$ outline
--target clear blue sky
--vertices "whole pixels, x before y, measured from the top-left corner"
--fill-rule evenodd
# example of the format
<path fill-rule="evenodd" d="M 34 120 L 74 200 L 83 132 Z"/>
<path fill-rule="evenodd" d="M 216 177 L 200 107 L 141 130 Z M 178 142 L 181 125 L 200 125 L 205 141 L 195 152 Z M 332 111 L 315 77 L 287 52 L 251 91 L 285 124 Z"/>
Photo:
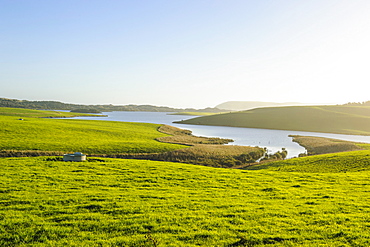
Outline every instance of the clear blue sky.
<path fill-rule="evenodd" d="M 231 100 L 250 101 L 329 103 L 339 103 L 370 100 L 370 0 L 187 0 L 119 0 L 0 0 L 0 97 L 33 100 L 54 100 L 71 103 L 92 104 L 148 104 L 178 107 L 212 107 L 220 103 Z"/>

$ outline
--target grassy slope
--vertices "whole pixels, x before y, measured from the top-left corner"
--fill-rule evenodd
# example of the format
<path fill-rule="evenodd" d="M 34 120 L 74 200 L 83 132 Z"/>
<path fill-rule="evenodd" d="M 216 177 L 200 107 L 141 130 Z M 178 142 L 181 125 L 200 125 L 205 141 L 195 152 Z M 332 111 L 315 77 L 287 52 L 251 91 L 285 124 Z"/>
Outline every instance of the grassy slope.
<path fill-rule="evenodd" d="M 213 125 L 271 129 L 292 130 L 305 131 L 324 132 L 348 134 L 353 134 L 370 135 L 370 107 L 360 106 L 295 106 L 293 107 L 284 107 L 262 108 L 239 112 L 215 115 L 195 118 L 178 122 L 185 124 L 190 124 Z"/>
<path fill-rule="evenodd" d="M 246 169 L 253 170 L 259 170 L 263 169 L 272 170 L 282 171 L 297 172 L 310 172 L 314 173 L 333 172 L 342 172 L 365 171 L 370 171 L 370 150 L 363 150 L 359 151 L 345 152 L 342 153 L 326 154 L 310 156 L 299 158 L 295 158 L 282 161 L 278 161 L 252 166 Z"/>
<path fill-rule="evenodd" d="M 197 116 L 208 116 L 217 114 L 221 114 L 220 113 L 204 112 L 179 112 L 175 113 L 168 114 L 170 115 L 182 115 Z"/>
<path fill-rule="evenodd" d="M 176 144 L 160 143 L 154 139 L 167 135 L 156 131 L 160 125 L 139 123 L 132 123 L 84 120 L 62 119 L 26 118 L 22 121 L 18 120 L 17 117 L 5 116 L 0 116 L 0 150 L 35 150 L 50 151 L 73 152 L 77 151 L 90 154 L 140 153 L 163 152 L 182 148 L 185 146 Z"/>
<path fill-rule="evenodd" d="M 370 246 L 370 234 L 368 230 L 370 220 L 369 171 L 353 173 L 319 174 L 231 170 L 162 162 L 155 162 L 131 160 L 103 159 L 81 163 L 49 161 L 44 157 L 36 158 L 0 158 L 1 187 L 0 192 L 0 246 L 170 246 L 300 246 Z"/>

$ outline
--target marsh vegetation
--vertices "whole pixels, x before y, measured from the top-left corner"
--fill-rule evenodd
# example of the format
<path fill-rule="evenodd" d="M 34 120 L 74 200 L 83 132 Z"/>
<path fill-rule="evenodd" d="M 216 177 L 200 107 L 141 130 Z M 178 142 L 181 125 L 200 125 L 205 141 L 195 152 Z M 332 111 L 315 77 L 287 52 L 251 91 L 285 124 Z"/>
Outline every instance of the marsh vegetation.
<path fill-rule="evenodd" d="M 329 138 L 317 137 L 307 136 L 303 136 L 291 135 L 292 138 L 293 136 L 293 141 L 299 143 L 301 146 L 305 147 L 307 151 L 307 155 L 325 154 L 329 153 L 344 152 L 359 150 L 364 149 L 357 143 Z"/>

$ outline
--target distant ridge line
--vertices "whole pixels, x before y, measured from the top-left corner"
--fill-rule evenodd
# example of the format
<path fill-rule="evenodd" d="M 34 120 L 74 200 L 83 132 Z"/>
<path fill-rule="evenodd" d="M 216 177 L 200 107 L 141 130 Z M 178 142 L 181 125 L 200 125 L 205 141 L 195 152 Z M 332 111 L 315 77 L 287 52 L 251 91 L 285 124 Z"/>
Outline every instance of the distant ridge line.
<path fill-rule="evenodd" d="M 29 109 L 57 110 L 94 110 L 102 112 L 121 111 L 135 111 L 158 112 L 212 112 L 217 113 L 222 111 L 216 108 L 195 109 L 191 108 L 182 109 L 163 106 L 143 105 L 135 105 L 131 104 L 127 105 L 114 105 L 110 104 L 102 105 L 89 105 L 75 104 L 65 103 L 57 101 L 33 101 L 13 99 L 4 98 L 0 98 L 0 107 L 24 108 Z"/>
<path fill-rule="evenodd" d="M 214 107 L 222 110 L 237 111 L 247 110 L 256 108 L 265 107 L 270 107 L 289 106 L 297 106 L 310 105 L 314 105 L 308 103 L 290 102 L 281 103 L 273 102 L 253 101 L 227 101 L 216 106 Z"/>

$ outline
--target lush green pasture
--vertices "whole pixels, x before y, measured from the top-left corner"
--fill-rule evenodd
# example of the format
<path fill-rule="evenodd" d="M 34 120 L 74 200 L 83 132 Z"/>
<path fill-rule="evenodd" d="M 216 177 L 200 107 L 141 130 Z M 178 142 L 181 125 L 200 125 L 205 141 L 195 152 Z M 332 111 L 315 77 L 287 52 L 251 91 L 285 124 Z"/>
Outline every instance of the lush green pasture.
<path fill-rule="evenodd" d="M 0 158 L 1 185 L 0 190 L 0 246 L 164 246 L 333 246 L 370 246 L 370 192 L 369 171 L 350 173 L 325 173 L 321 174 L 265 171 L 253 171 L 221 169 L 175 163 L 131 160 L 103 159 L 80 163 L 53 161 L 46 157 L 35 158 Z"/>
<path fill-rule="evenodd" d="M 16 116 L 0 116 L 0 157 L 23 157 L 51 155 L 63 155 L 63 153 L 79 151 L 90 155 L 114 157 L 172 161 L 196 164 L 220 167 L 229 167 L 252 162 L 263 156 L 264 150 L 256 147 L 223 146 L 218 144 L 224 144 L 234 141 L 229 139 L 198 137 L 192 135 L 190 131 L 167 126 L 141 123 L 126 123 L 122 122 L 62 119 L 51 119 L 28 117 L 21 120 Z M 13 114 L 22 114 L 24 109 L 12 109 Z M 38 115 L 46 116 L 48 112 L 36 111 Z M 33 110 L 24 110 L 31 116 Z"/>
<path fill-rule="evenodd" d="M 34 110 L 30 109 L 14 108 L 0 107 L 0 115 L 4 116 L 25 117 L 39 117 L 60 118 L 66 117 L 85 116 L 100 116 L 98 115 L 80 113 L 66 112 L 54 111 Z"/>
<path fill-rule="evenodd" d="M 165 152 L 186 147 L 181 145 L 157 142 L 155 139 L 167 135 L 156 131 L 160 125 L 139 123 L 129 123 L 119 122 L 65 119 L 25 118 L 21 121 L 17 117 L 5 116 L 0 116 L 0 150 L 20 150 L 43 151 L 80 152 L 88 154 L 106 154 L 129 153 L 140 153 Z"/>
<path fill-rule="evenodd" d="M 364 106 L 293 106 L 291 107 L 280 107 L 262 108 L 245 111 L 222 114 L 218 114 L 210 116 L 205 116 L 182 121 L 177 123 L 190 124 L 226 126 L 256 128 L 290 130 L 335 133 L 349 134 L 370 135 L 370 107 Z"/>
<path fill-rule="evenodd" d="M 370 150 L 361 150 L 363 151 L 341 152 L 343 153 L 326 154 L 310 156 L 300 158 L 296 158 L 280 161 L 271 162 L 253 166 L 246 168 L 253 170 L 265 169 L 282 171 L 297 172 L 311 172 L 315 173 L 332 172 L 349 172 L 370 171 Z"/>

